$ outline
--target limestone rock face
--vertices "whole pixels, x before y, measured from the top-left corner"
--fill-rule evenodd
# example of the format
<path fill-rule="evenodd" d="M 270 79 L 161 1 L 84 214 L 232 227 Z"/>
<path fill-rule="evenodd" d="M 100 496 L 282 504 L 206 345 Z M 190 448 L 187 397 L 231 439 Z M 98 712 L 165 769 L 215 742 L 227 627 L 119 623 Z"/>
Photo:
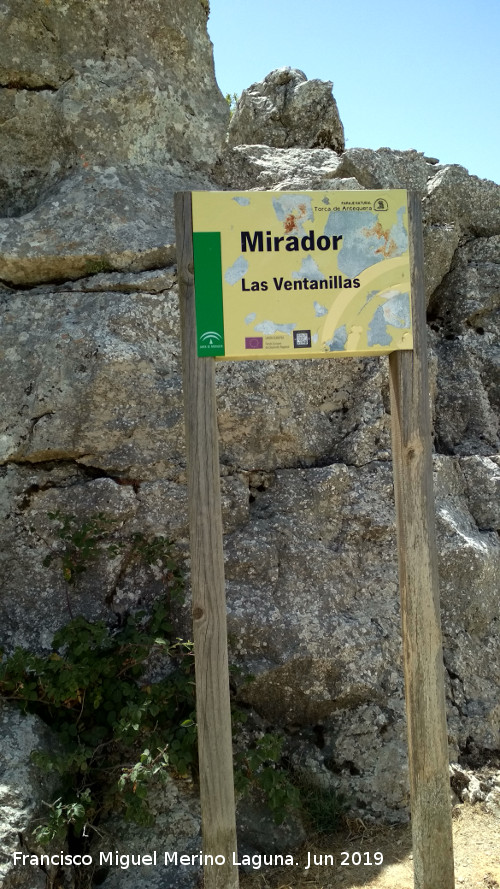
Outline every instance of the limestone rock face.
<path fill-rule="evenodd" d="M 9 300 L 3 326 L 6 364 L 1 396 L 4 406 L 3 459 L 33 463 L 60 460 L 76 460 L 133 477 L 173 477 L 182 452 L 179 448 L 182 432 L 182 407 L 178 365 L 177 308 L 164 296 L 173 285 L 172 276 L 161 281 L 165 291 L 155 294 L 147 293 L 148 276 L 144 275 L 145 292 L 129 295 L 98 291 L 82 293 L 63 287 L 55 293 L 21 293 Z M 27 316 L 32 318 L 29 355 L 24 355 Z M 15 423 L 5 417 L 11 413 L 6 403 L 19 403 Z"/>
<path fill-rule="evenodd" d="M 194 0 L 169 12 L 163 28 L 158 2 L 141 5 L 145 24 L 139 27 L 137 4 L 71 3 L 28 3 L 25 29 L 20 28 L 16 5 L 1 5 L 7 23 L 0 36 L 17 50 L 3 53 L 6 112 L 21 108 L 3 134 L 19 144 L 3 177 L 7 217 L 0 221 L 0 517 L 2 521 L 0 643 L 9 651 L 18 645 L 47 649 L 55 631 L 69 620 L 67 591 L 55 558 L 62 544 L 49 514 L 59 511 L 82 522 L 101 511 L 112 520 L 124 548 L 111 559 L 104 549 L 72 588 L 69 603 L 73 613 L 112 621 L 137 608 L 147 607 L 163 593 L 154 572 L 127 564 L 126 549 L 135 533 L 173 538 L 179 560 L 188 557 L 185 447 L 172 195 L 185 187 L 239 189 L 305 189 L 412 188 L 422 195 L 435 456 L 436 528 L 440 572 L 450 751 L 453 759 L 499 750 L 500 619 L 499 404 L 500 185 L 471 177 L 462 167 L 444 166 L 416 151 L 350 149 L 339 155 L 340 143 L 316 141 L 320 120 L 329 120 L 322 98 L 327 93 L 290 69 L 272 74 L 241 106 L 255 127 L 231 143 L 218 155 L 224 109 L 214 85 L 205 106 L 180 89 L 199 71 L 212 78 L 203 6 Z M 225 555 L 231 661 L 256 678 L 252 684 L 235 681 L 241 704 L 251 708 L 254 729 L 284 731 L 286 755 L 296 774 L 315 786 L 345 793 L 361 817 L 407 818 L 408 795 L 387 366 L 383 358 L 218 363 L 216 373 Z M 163 117 L 164 141 L 151 134 L 159 119 L 139 119 L 133 96 L 141 90 L 150 111 L 154 76 L 171 98 L 174 145 Z M 188 114 L 194 136 L 184 164 L 175 152 L 185 145 L 180 113 Z M 99 37 L 112 10 L 119 25 L 106 53 Z M 36 132 L 41 114 L 46 123 L 46 144 L 29 148 L 28 132 Z M 131 99 L 130 133 L 119 127 L 124 95 Z M 191 634 L 186 607 L 176 615 L 179 637 Z M 77 132 L 89 159 L 73 167 Z M 306 95 L 311 127 L 307 131 L 296 98 Z M 95 113 L 85 91 L 97 77 Z M 107 91 L 114 77 L 120 86 L 116 106 Z M 293 105 L 302 136 L 285 117 Z M 195 67 L 186 61 L 198 45 L 201 55 Z"/>
<path fill-rule="evenodd" d="M 30 758 L 32 752 L 48 752 L 55 739 L 40 719 L 32 715 L 23 714 L 11 705 L 0 701 L 0 733 L 2 741 L 0 748 L 0 838 L 2 854 L 0 858 L 0 882 L 5 889 L 20 889 L 28 886 L 32 889 L 44 889 L 48 879 L 54 879 L 57 872 L 57 867 L 49 867 L 44 873 L 40 868 L 24 865 L 14 864 L 13 853 L 28 853 L 37 850 L 30 832 L 37 818 L 43 813 L 43 803 L 55 789 L 55 783 L 52 778 L 49 782 L 34 765 Z"/>
<path fill-rule="evenodd" d="M 404 188 L 425 194 L 428 177 L 434 173 L 434 165 L 427 161 L 423 154 L 415 151 L 395 151 L 388 148 L 381 148 L 377 150 L 357 148 L 349 148 L 342 155 L 336 175 L 344 177 L 355 177 L 362 187 L 367 189 L 390 188 Z"/>
<path fill-rule="evenodd" d="M 91 849 L 95 860 L 99 860 L 99 853 L 109 854 L 110 848 L 122 855 L 144 855 L 144 849 L 158 850 L 158 866 L 144 865 L 122 869 L 105 865 L 96 874 L 97 878 L 104 881 L 106 889 L 181 889 L 193 889 L 199 884 L 202 868 L 196 864 L 177 866 L 163 866 L 163 852 L 173 850 L 181 854 L 192 856 L 199 855 L 201 845 L 199 799 L 198 794 L 188 782 L 176 782 L 170 777 L 163 784 L 149 791 L 148 804 L 154 816 L 154 823 L 145 827 L 128 822 L 124 824 L 120 818 L 112 816 L 102 820 L 97 838 Z"/>
<path fill-rule="evenodd" d="M 270 190 L 298 190 L 308 187 L 309 183 L 314 183 L 314 188 L 335 187 L 335 182 L 332 178 L 336 173 L 340 163 L 340 157 L 332 149 L 274 148 L 264 145 L 239 145 L 225 151 L 214 171 L 218 186 L 223 189 L 251 189 L 258 188 Z"/>
<path fill-rule="evenodd" d="M 445 453 L 472 454 L 488 456 L 500 452 L 500 358 L 498 351 L 500 332 L 500 237 L 496 235 L 490 238 L 477 238 L 467 242 L 455 255 L 450 270 L 434 293 L 429 309 L 433 329 L 441 335 L 435 344 L 438 357 L 438 388 L 436 404 L 436 432 L 440 449 Z M 456 393 L 450 400 L 450 392 Z"/>
<path fill-rule="evenodd" d="M 17 216 L 29 209 L 69 170 L 75 149 L 71 139 L 65 131 L 63 116 L 53 97 L 53 90 L 32 91 L 27 89 L 7 88 L 1 86 L 0 91 L 0 124 L 2 128 L 2 151 L 0 157 L 0 216 Z"/>
<path fill-rule="evenodd" d="M 444 224 L 452 218 L 463 231 L 479 237 L 486 237 L 500 233 L 500 185 L 469 175 L 466 169 L 457 165 L 438 166 L 435 176 L 430 180 L 424 204 L 425 219 L 432 224 Z"/>
<path fill-rule="evenodd" d="M 186 0 L 181 6 L 170 0 L 146 0 L 142 3 L 117 0 L 55 0 L 48 4 L 27 0 L 21 4 L 10 0 L 0 6 L 0 118 L 4 142 L 0 160 L 0 216 L 17 216 L 33 209 L 44 195 L 72 170 L 123 164 L 167 166 L 176 161 L 205 168 L 215 160 L 225 134 L 228 118 L 228 107 L 215 83 L 210 44 L 206 31 L 206 12 L 200 0 Z"/>
<path fill-rule="evenodd" d="M 205 174 L 183 170 L 176 164 L 170 168 L 151 166 L 135 167 L 122 165 L 103 168 L 93 166 L 86 170 L 77 170 L 60 183 L 57 190 L 45 197 L 36 208 L 17 219 L 0 219 L 0 279 L 11 285 L 34 285 L 42 282 L 67 280 L 111 270 L 127 270 L 136 272 L 165 266 L 173 260 L 175 253 L 173 193 L 189 188 L 208 188 L 212 184 Z"/>
<path fill-rule="evenodd" d="M 331 83 L 317 80 L 308 80 L 303 71 L 283 66 L 267 75 L 262 82 L 256 83 L 243 91 L 229 126 L 228 141 L 230 145 L 261 144 L 282 148 L 297 146 L 305 148 L 329 148 L 341 153 L 344 148 L 344 133 L 336 102 L 333 96 Z"/>

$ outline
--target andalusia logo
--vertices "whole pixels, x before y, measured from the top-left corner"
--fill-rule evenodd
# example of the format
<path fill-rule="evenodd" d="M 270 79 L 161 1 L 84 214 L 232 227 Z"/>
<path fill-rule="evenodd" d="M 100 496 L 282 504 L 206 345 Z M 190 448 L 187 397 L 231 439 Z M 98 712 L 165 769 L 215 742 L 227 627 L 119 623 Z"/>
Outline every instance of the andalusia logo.
<path fill-rule="evenodd" d="M 215 349 L 220 349 L 224 344 L 223 336 L 219 332 L 215 331 L 207 331 L 199 337 L 199 348 L 208 350 Z"/>

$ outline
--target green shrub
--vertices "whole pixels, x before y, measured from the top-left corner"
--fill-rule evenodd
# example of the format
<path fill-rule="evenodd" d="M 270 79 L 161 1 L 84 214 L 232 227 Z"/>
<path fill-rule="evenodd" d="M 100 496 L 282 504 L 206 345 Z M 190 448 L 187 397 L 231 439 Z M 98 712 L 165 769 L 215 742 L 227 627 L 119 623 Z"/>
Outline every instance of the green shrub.
<path fill-rule="evenodd" d="M 118 626 L 73 615 L 68 594 L 67 601 L 71 621 L 54 635 L 50 652 L 42 656 L 18 647 L 9 658 L 0 653 L 0 695 L 46 721 L 56 735 L 59 749 L 32 755 L 42 770 L 58 775 L 58 795 L 48 806 L 48 817 L 34 830 L 37 842 L 46 844 L 71 832 L 78 837 L 108 813 L 121 811 L 126 819 L 147 825 L 152 820 L 147 801 L 149 786 L 171 775 L 196 778 L 198 768 L 193 644 L 175 637 L 171 619 L 172 606 L 184 597 L 184 578 L 171 542 L 160 536 L 150 540 L 137 532 L 126 545 L 116 538 L 117 521 L 99 512 L 85 521 L 56 512 L 48 515 L 57 525 L 57 535 L 63 546 L 43 560 L 46 566 L 58 561 L 68 588 L 75 585 L 80 575 L 104 553 L 113 559 L 120 553 L 127 567 L 136 562 L 162 570 L 164 594 L 149 615 L 142 611 L 127 616 Z M 263 797 L 278 823 L 301 806 L 301 796 L 286 768 L 281 767 L 283 737 L 268 732 L 235 757 L 235 788 L 241 794 L 253 792 Z M 165 677 L 154 682 L 149 679 L 151 661 L 161 653 Z M 233 706 L 233 725 L 237 725 L 244 715 Z"/>
<path fill-rule="evenodd" d="M 273 733 L 265 733 L 247 750 L 236 755 L 235 762 L 235 790 L 243 795 L 253 791 L 259 793 L 263 796 L 273 815 L 276 823 L 281 824 L 290 813 L 299 810 L 301 802 L 299 790 L 293 783 L 287 770 L 280 768 L 279 764 L 282 754 L 283 738 Z"/>
<path fill-rule="evenodd" d="M 128 617 L 123 626 L 111 630 L 102 622 L 90 622 L 79 616 L 55 634 L 50 654 L 41 656 L 19 648 L 0 665 L 0 693 L 8 699 L 17 701 L 25 711 L 39 715 L 55 731 L 60 749 L 49 753 L 37 753 L 34 758 L 44 770 L 57 773 L 60 781 L 59 797 L 52 805 L 49 820 L 37 830 L 37 840 L 46 842 L 62 834 L 71 823 L 78 832 L 84 823 L 93 824 L 106 812 L 121 808 L 126 818 L 146 824 L 149 818 L 146 801 L 148 783 L 166 774 L 167 769 L 180 776 L 186 776 L 194 768 L 196 757 L 195 700 L 192 645 L 171 639 L 171 629 L 164 606 L 156 605 L 150 618 L 141 613 Z M 146 676 L 148 659 L 154 648 L 163 650 L 170 660 L 171 672 L 159 682 L 149 683 Z"/>
<path fill-rule="evenodd" d="M 233 92 L 234 93 L 227 93 L 225 97 L 230 109 L 230 117 L 232 117 L 236 109 L 237 103 L 238 103 L 239 97 L 237 93 Z"/>
<path fill-rule="evenodd" d="M 54 635 L 50 652 L 41 656 L 20 648 L 0 663 L 0 695 L 17 702 L 26 712 L 37 714 L 54 730 L 60 749 L 34 755 L 42 769 L 59 775 L 59 794 L 49 807 L 49 818 L 36 829 L 37 841 L 46 843 L 71 829 L 78 834 L 85 824 L 93 825 L 108 811 L 122 810 L 126 818 L 147 824 L 149 814 L 146 800 L 148 784 L 165 776 L 167 771 L 183 777 L 196 770 L 195 684 L 192 643 L 176 639 L 170 619 L 172 604 L 184 596 L 184 579 L 170 541 L 158 536 L 149 541 L 141 534 L 135 534 L 127 545 L 113 538 L 117 521 L 100 513 L 84 521 L 56 512 L 48 515 L 58 526 L 57 535 L 63 543 L 62 551 L 52 553 L 43 561 L 46 566 L 57 560 L 69 588 L 103 551 L 112 558 L 121 552 L 127 565 L 137 561 L 162 571 L 164 592 L 163 601 L 155 604 L 150 615 L 142 611 L 128 616 L 119 626 L 110 627 L 102 621 L 90 622 L 81 616 L 73 617 L 68 595 L 67 600 L 71 621 Z M 165 678 L 153 683 L 148 678 L 149 663 L 154 653 L 162 652 Z"/>
<path fill-rule="evenodd" d="M 339 830 L 343 816 L 347 810 L 347 799 L 332 789 L 300 786 L 301 807 L 307 824 L 314 833 L 321 833 L 332 834 Z"/>

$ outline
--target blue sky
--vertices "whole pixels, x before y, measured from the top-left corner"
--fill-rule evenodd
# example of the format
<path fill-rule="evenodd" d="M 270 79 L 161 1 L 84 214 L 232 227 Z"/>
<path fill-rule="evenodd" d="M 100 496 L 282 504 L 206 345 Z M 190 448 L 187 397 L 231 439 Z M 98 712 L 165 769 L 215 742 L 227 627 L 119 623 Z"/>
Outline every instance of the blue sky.
<path fill-rule="evenodd" d="M 286 64 L 303 70 L 307 77 L 333 81 L 333 91 L 345 129 L 347 147 L 414 149 L 438 158 L 443 163 L 457 163 L 466 167 L 470 173 L 500 183 L 500 0 L 378 0 L 213 0 L 207 28 L 213 43 L 217 81 L 222 93 L 238 93 L 276 68 Z"/>

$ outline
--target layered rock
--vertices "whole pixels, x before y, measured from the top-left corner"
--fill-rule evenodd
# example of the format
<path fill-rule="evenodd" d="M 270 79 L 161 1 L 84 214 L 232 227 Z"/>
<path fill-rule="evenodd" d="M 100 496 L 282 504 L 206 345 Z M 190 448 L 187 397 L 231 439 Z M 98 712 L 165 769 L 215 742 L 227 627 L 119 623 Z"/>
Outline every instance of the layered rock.
<path fill-rule="evenodd" d="M 340 153 L 344 148 L 344 132 L 336 102 L 332 94 L 332 83 L 318 80 L 309 80 L 302 71 L 287 66 L 273 71 L 260 82 L 254 84 L 244 91 L 239 99 L 229 127 L 228 138 L 229 145 L 263 144 L 279 148 L 287 148 L 295 146 L 310 148 L 330 148 Z"/>
<path fill-rule="evenodd" d="M 492 238 L 467 238 L 462 248 L 456 251 L 450 270 L 432 296 L 429 312 L 432 328 L 438 336 L 434 339 L 438 362 L 438 389 L 436 399 L 436 419 L 435 423 L 437 446 L 442 453 L 488 456 L 500 452 L 500 364 L 498 350 L 500 327 L 500 238 L 495 234 Z"/>
<path fill-rule="evenodd" d="M 209 178 L 199 171 L 183 170 L 173 163 L 170 168 L 117 166 L 102 168 L 96 166 L 74 172 L 58 185 L 57 190 L 44 198 L 36 208 L 17 219 L 0 219 L 0 280 L 12 286 L 35 285 L 45 281 L 65 281 L 112 270 L 140 271 L 164 267 L 173 261 L 175 249 L 173 194 L 187 188 L 208 188 L 211 184 Z"/>
<path fill-rule="evenodd" d="M 150 0 L 140 4 L 115 0 L 103 4 L 97 0 L 54 0 L 49 4 L 28 0 L 22 4 L 4 3 L 0 10 L 0 118 L 2 125 L 3 150 L 0 161 L 0 216 L 18 216 L 34 209 L 68 175 L 98 167 L 168 167 L 181 161 L 183 168 L 208 166 L 215 160 L 225 134 L 229 114 L 227 104 L 216 87 L 210 45 L 206 30 L 206 10 L 201 0 L 189 0 L 181 5 Z M 94 182 L 85 189 L 90 199 L 97 186 Z"/>

